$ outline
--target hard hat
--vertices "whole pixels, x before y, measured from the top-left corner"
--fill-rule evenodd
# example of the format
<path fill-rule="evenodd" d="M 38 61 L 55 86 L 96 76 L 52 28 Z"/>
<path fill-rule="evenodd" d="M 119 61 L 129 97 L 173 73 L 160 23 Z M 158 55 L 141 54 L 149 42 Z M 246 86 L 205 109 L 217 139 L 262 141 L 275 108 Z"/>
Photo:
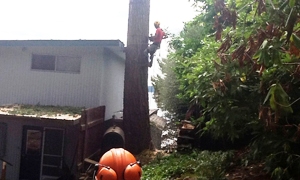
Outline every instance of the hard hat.
<path fill-rule="evenodd" d="M 117 175 L 116 173 L 112 168 L 108 167 L 102 167 L 97 174 L 95 178 L 97 180 L 117 180 Z"/>
<path fill-rule="evenodd" d="M 139 166 L 135 158 L 131 153 L 126 150 L 122 148 L 112 148 L 112 149 L 108 151 L 100 158 L 99 163 L 103 167 L 98 169 L 97 175 L 98 180 L 100 180 L 98 177 L 99 175 L 99 178 L 101 174 L 101 170 L 106 167 L 111 167 L 109 168 L 113 169 L 117 176 L 117 180 L 123 180 L 125 177 L 125 180 L 140 180 L 141 176 L 141 168 L 132 165 L 137 164 L 135 165 Z M 124 174 L 127 169 L 128 174 Z M 127 167 L 131 165 L 134 167 Z"/>
<path fill-rule="evenodd" d="M 139 180 L 141 178 L 142 172 L 141 168 L 139 164 L 140 163 L 132 163 L 128 165 L 127 166 L 124 172 L 124 180 Z"/>

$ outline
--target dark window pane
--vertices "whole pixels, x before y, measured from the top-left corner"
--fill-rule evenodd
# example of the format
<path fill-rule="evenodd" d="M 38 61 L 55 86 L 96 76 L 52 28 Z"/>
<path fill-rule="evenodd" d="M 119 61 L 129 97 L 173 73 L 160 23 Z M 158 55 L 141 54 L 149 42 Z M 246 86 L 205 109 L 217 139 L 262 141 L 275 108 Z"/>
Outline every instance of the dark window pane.
<path fill-rule="evenodd" d="M 61 165 L 61 157 L 49 156 L 45 155 L 43 158 L 43 164 L 46 165 L 50 165 L 60 167 Z"/>
<path fill-rule="evenodd" d="M 63 141 L 63 131 L 61 130 L 50 129 L 46 129 L 45 132 L 44 149 L 44 154 L 51 155 L 62 155 Z"/>
<path fill-rule="evenodd" d="M 32 57 L 32 69 L 47 70 L 55 70 L 55 56 L 47 55 L 37 55 L 33 54 Z"/>
<path fill-rule="evenodd" d="M 54 176 L 58 176 L 62 175 L 60 173 L 61 171 L 59 167 L 51 167 L 43 166 L 42 171 L 43 175 Z"/>

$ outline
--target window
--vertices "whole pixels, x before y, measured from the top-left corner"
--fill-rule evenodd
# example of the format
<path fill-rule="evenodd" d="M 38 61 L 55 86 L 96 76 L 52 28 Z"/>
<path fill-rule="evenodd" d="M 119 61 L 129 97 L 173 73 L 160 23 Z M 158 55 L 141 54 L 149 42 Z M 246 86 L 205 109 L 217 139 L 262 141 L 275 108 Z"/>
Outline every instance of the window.
<path fill-rule="evenodd" d="M 26 154 L 34 155 L 35 154 L 40 154 L 41 152 L 42 133 L 41 131 L 37 130 L 27 130 L 27 134 L 26 147 Z"/>
<path fill-rule="evenodd" d="M 81 58 L 79 57 L 60 56 L 46 55 L 41 55 L 33 54 L 32 57 L 32 62 L 31 69 L 38 70 L 56 71 L 59 72 L 69 72 L 78 73 L 80 72 Z"/>
<path fill-rule="evenodd" d="M 55 70 L 55 56 L 45 55 L 33 55 L 32 58 L 32 69 L 49 70 Z"/>

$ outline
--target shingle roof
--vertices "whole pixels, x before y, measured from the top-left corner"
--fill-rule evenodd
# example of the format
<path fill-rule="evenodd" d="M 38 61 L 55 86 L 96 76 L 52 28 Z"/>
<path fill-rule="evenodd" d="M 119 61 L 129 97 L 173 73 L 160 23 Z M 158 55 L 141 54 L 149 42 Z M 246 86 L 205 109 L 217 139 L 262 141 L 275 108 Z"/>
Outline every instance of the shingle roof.
<path fill-rule="evenodd" d="M 50 119 L 71 120 L 75 120 L 80 118 L 81 116 L 81 112 L 79 112 L 77 107 L 76 110 L 71 110 L 69 109 L 73 107 L 48 106 L 38 106 L 28 105 L 13 104 L 9 105 L 4 105 L 0 106 L 0 114 L 3 115 L 11 115 L 16 116 L 31 117 L 46 118 Z M 68 110 L 65 109 L 69 108 L 68 109 Z"/>

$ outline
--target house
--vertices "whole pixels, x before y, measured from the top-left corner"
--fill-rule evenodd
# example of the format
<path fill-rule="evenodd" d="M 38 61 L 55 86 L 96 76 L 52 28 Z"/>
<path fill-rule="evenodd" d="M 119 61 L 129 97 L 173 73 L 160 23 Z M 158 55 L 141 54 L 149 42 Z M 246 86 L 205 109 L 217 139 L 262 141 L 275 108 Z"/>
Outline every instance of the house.
<path fill-rule="evenodd" d="M 110 119 L 115 112 L 123 108 L 123 95 L 125 64 L 124 44 L 118 40 L 0 40 L 0 98 L 0 106 L 8 108 L 0 114 L 0 163 L 6 162 L 6 180 L 14 180 L 18 179 L 27 180 L 45 180 L 56 179 L 62 175 L 62 171 L 76 171 L 78 160 L 88 156 L 99 147 L 98 141 L 101 134 L 95 134 L 94 132 L 104 120 Z M 75 107 L 84 109 L 83 113 L 72 116 L 56 113 L 53 117 L 46 116 L 28 115 L 5 113 L 12 108 L 19 108 L 17 104 L 22 104 L 42 106 Z M 96 133 L 105 132 L 104 128 Z M 77 148 L 83 144 L 83 148 Z M 86 130 L 90 128 L 90 133 Z"/>
<path fill-rule="evenodd" d="M 7 104 L 32 104 L 51 105 L 70 106 L 90 108 L 105 105 L 106 109 L 106 115 L 105 119 L 110 119 L 114 112 L 123 108 L 123 93 L 125 65 L 125 53 L 123 52 L 124 44 L 118 40 L 0 40 L 0 82 L 1 86 L 0 91 L 0 105 Z"/>

